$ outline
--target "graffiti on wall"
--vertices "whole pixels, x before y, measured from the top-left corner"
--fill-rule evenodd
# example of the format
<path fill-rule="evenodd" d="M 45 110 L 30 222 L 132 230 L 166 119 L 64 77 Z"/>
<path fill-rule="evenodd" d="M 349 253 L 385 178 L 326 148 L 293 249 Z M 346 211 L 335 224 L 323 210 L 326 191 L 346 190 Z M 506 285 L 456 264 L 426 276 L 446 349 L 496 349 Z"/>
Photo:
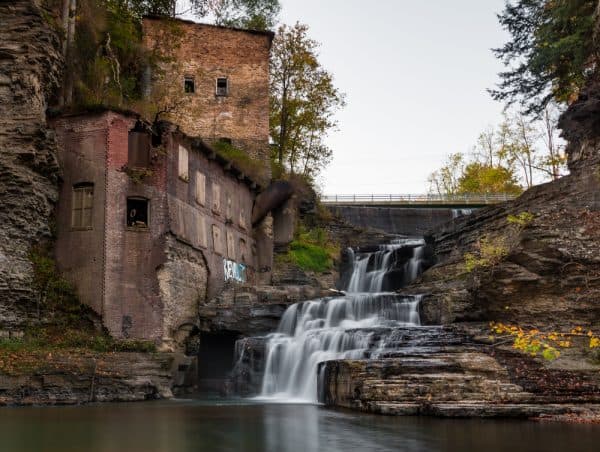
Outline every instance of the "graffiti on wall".
<path fill-rule="evenodd" d="M 223 259 L 224 267 L 224 275 L 225 281 L 234 281 L 243 283 L 246 282 L 246 265 L 237 263 L 227 259 Z"/>

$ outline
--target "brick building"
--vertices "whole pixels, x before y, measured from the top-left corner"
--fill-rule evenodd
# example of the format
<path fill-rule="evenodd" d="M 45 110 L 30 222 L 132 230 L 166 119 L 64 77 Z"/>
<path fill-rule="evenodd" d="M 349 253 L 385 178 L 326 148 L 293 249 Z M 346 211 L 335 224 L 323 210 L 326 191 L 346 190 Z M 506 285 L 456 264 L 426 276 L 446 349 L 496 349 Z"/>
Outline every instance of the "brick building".
<path fill-rule="evenodd" d="M 160 80 L 167 83 L 171 106 L 178 101 L 186 107 L 174 111 L 169 119 L 179 125 L 186 134 L 200 137 L 207 142 L 224 139 L 231 142 L 234 146 L 244 150 L 256 159 L 265 163 L 265 169 L 269 170 L 269 62 L 270 50 L 274 34 L 270 32 L 246 30 L 203 24 L 179 20 L 167 20 L 160 18 L 146 17 L 143 22 L 144 42 L 147 49 L 156 49 L 167 60 L 160 65 L 160 74 L 147 74 L 145 91 L 149 97 Z"/>
<path fill-rule="evenodd" d="M 60 117 L 53 122 L 60 145 L 59 159 L 64 175 L 57 212 L 56 258 L 62 273 L 76 284 L 81 300 L 102 316 L 104 324 L 114 337 L 150 339 L 175 348 L 198 321 L 198 302 L 218 292 L 229 279 L 254 283 L 260 252 L 272 253 L 268 246 L 257 247 L 251 220 L 254 201 L 260 187 L 231 163 L 217 154 L 200 139 L 192 139 L 169 123 L 160 123 L 160 133 L 154 133 L 135 116 L 106 111 L 99 113 Z"/>

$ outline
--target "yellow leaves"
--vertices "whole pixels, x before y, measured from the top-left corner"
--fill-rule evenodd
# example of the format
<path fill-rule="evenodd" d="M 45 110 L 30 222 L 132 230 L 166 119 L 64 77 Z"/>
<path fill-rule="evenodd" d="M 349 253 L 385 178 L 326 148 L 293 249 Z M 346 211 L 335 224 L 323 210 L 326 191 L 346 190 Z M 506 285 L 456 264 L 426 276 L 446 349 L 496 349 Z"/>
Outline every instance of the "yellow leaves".
<path fill-rule="evenodd" d="M 507 325 L 502 323 L 490 322 L 489 326 L 492 332 L 499 335 L 508 335 L 514 337 L 513 348 L 534 357 L 541 353 L 543 358 L 549 360 L 554 360 L 560 356 L 559 348 L 570 348 L 574 346 L 572 338 L 589 337 L 589 349 L 600 348 L 600 337 L 596 336 L 591 330 L 585 332 L 583 326 L 578 326 L 571 329 L 569 333 L 556 331 L 548 332 L 543 332 L 534 328 L 527 331 L 516 325 Z"/>

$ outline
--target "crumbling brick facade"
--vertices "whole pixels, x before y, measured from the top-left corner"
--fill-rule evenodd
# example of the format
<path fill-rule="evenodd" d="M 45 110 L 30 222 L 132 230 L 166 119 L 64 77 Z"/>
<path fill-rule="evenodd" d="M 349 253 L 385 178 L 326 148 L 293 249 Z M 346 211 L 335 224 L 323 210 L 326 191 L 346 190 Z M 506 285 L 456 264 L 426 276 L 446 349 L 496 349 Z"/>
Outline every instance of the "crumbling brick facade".
<path fill-rule="evenodd" d="M 258 260 L 251 220 L 254 198 L 259 187 L 232 164 L 220 157 L 199 139 L 192 139 L 167 123 L 160 126 L 160 133 L 152 135 L 147 127 L 135 117 L 109 112 L 61 117 L 54 124 L 61 147 L 60 162 L 65 174 L 58 205 L 56 257 L 61 271 L 76 285 L 81 300 L 100 314 L 106 327 L 114 337 L 148 339 L 170 345 L 182 338 L 181 330 L 187 331 L 198 322 L 198 304 L 221 290 L 227 280 L 233 279 L 253 283 Z"/>
<path fill-rule="evenodd" d="M 235 29 L 178 20 L 168 20 L 157 18 L 145 18 L 143 24 L 145 45 L 169 60 L 162 63 L 159 71 L 147 77 L 147 82 L 152 81 L 152 87 L 147 86 L 146 94 L 157 96 L 164 105 L 181 105 L 170 114 L 169 119 L 178 124 L 186 134 L 199 137 L 208 142 L 221 139 L 231 140 L 233 145 L 246 151 L 253 157 L 264 163 L 265 170 L 269 168 L 269 57 L 273 33 Z M 161 98 L 168 91 L 167 102 Z"/>

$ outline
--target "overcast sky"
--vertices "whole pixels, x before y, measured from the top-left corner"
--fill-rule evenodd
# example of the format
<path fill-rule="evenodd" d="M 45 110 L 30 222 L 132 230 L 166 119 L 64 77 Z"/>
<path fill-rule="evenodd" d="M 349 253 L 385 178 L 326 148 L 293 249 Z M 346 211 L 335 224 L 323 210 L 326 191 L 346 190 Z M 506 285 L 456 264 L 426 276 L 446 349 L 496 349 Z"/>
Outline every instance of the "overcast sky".
<path fill-rule="evenodd" d="M 339 130 L 331 134 L 328 142 L 334 151 L 334 161 L 323 174 L 321 184 L 325 194 L 362 193 L 426 193 L 428 175 L 440 165 L 449 153 L 470 150 L 482 130 L 501 119 L 502 105 L 492 100 L 486 90 L 497 82 L 497 73 L 503 68 L 489 50 L 500 45 L 507 39 L 495 15 L 503 9 L 504 0 L 370 0 L 282 0 L 282 21 L 289 24 L 299 21 L 310 25 L 310 36 L 321 43 L 321 62 L 335 77 L 336 85 L 347 94 L 347 106 L 338 114 Z"/>

